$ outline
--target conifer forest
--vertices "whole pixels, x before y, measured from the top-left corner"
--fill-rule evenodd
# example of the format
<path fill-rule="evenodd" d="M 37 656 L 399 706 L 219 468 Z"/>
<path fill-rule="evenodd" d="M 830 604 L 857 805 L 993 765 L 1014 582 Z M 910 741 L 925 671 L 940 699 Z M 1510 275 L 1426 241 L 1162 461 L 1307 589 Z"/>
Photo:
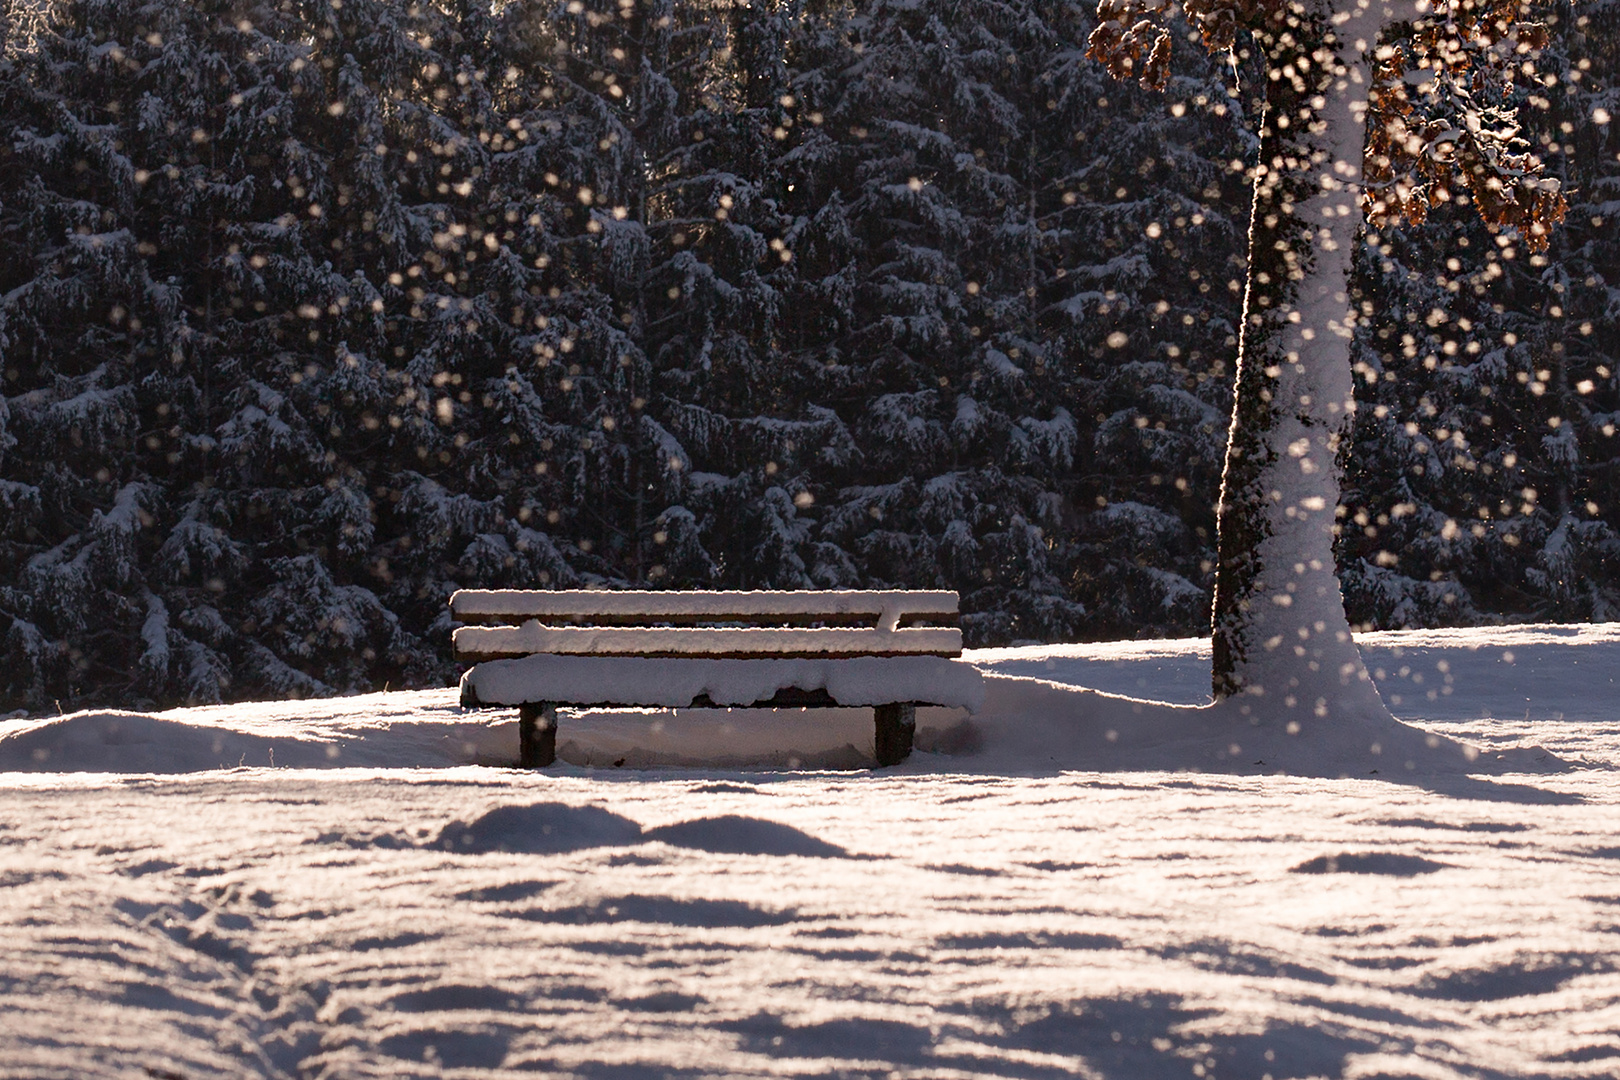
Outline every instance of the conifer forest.
<path fill-rule="evenodd" d="M 141 707 L 442 685 L 453 678 L 446 599 L 458 587 L 956 589 L 969 646 L 1208 634 L 1217 510 L 1243 299 L 1263 68 L 1240 41 L 1226 54 L 1178 46 L 1162 93 L 1117 80 L 1086 54 L 1093 4 L 1038 0 L 0 0 L 0 713 L 106 704 Z M 1559 181 L 1569 209 L 1543 253 L 1442 197 L 1421 221 L 1370 225 L 1354 254 L 1356 420 L 1338 450 L 1345 472 L 1336 554 L 1351 622 L 1369 629 L 1620 618 L 1620 89 L 1620 0 L 1532 5 L 1551 33 L 1536 70 L 1515 92 L 1522 137 Z"/>

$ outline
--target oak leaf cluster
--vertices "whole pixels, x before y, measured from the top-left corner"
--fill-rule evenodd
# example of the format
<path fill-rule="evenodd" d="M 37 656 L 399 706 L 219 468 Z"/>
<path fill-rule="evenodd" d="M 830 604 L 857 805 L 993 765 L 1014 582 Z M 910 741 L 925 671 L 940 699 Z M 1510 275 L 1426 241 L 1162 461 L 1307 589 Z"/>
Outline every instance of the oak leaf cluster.
<path fill-rule="evenodd" d="M 1557 179 L 1545 176 L 1542 162 L 1520 135 L 1515 97 L 1520 84 L 1539 85 L 1533 57 L 1548 42 L 1547 26 L 1525 19 L 1526 7 L 1517 0 L 1452 0 L 1431 5 L 1425 17 L 1392 33 L 1375 51 L 1364 165 L 1364 207 L 1371 222 L 1380 227 L 1401 219 L 1421 225 L 1434 205 L 1465 196 L 1492 230 L 1515 232 L 1533 252 L 1545 250 L 1551 228 L 1563 220 L 1568 205 Z M 1118 79 L 1134 79 L 1146 89 L 1162 90 L 1168 82 L 1171 47 L 1170 20 L 1178 11 L 1198 32 L 1204 46 L 1212 52 L 1234 49 L 1240 30 L 1266 35 L 1269 26 L 1300 24 L 1287 3 L 1276 0 L 1100 0 L 1097 25 L 1088 40 L 1088 53 Z"/>

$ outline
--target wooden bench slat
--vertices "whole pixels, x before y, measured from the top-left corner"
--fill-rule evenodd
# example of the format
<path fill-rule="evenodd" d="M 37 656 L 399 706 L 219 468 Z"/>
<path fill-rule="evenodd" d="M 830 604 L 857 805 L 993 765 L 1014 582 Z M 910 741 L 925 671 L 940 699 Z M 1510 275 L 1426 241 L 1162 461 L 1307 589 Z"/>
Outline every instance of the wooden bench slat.
<path fill-rule="evenodd" d="M 465 706 L 516 705 L 529 702 L 576 707 L 610 706 L 659 708 L 740 707 L 765 702 L 788 688 L 806 696 L 822 690 L 827 700 L 783 702 L 787 707 L 834 703 L 849 708 L 907 702 L 977 710 L 983 704 L 984 679 L 974 666 L 958 660 L 928 656 L 830 658 L 765 658 L 745 659 L 686 657 L 670 659 L 537 654 L 482 663 L 471 668 L 461 678 L 462 701 Z"/>
<path fill-rule="evenodd" d="M 467 625 L 495 626 L 520 624 L 531 619 L 538 619 L 550 625 L 654 628 L 690 626 L 728 626 L 774 628 L 805 627 L 872 627 L 881 617 L 870 614 L 808 613 L 763 615 L 755 614 L 699 614 L 683 612 L 652 615 L 641 613 L 593 613 L 586 615 L 547 613 L 536 615 L 452 614 L 455 621 Z M 956 615 L 905 614 L 895 620 L 898 626 L 937 625 L 956 625 Z"/>
<path fill-rule="evenodd" d="M 959 609 L 955 591 L 866 591 L 862 590 L 804 591 L 707 591 L 459 590 L 450 598 L 451 615 L 460 622 L 476 623 L 550 618 L 608 622 L 750 619 L 809 620 L 857 617 L 902 619 L 928 617 L 955 619 Z"/>
<path fill-rule="evenodd" d="M 483 660 L 543 653 L 565 655 L 621 656 L 657 656 L 802 657 L 927 655 L 953 657 L 961 653 L 961 630 L 951 627 L 904 628 L 887 631 L 870 628 L 667 628 L 551 627 L 532 621 L 516 627 L 461 627 L 452 636 L 459 660 Z"/>

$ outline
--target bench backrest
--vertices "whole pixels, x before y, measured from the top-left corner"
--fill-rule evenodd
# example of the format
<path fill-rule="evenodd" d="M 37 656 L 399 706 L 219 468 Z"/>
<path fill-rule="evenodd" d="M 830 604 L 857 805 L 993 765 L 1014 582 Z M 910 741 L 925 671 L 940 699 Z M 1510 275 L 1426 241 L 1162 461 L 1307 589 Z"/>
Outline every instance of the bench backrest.
<path fill-rule="evenodd" d="M 959 597 L 951 591 L 749 591 L 461 590 L 450 597 L 451 614 L 458 622 L 478 624 L 456 629 L 454 639 L 458 659 L 479 660 L 543 653 L 602 655 L 744 657 L 933 655 L 956 656 L 961 653 L 961 633 L 955 626 L 922 626 L 917 623 L 955 623 Z"/>

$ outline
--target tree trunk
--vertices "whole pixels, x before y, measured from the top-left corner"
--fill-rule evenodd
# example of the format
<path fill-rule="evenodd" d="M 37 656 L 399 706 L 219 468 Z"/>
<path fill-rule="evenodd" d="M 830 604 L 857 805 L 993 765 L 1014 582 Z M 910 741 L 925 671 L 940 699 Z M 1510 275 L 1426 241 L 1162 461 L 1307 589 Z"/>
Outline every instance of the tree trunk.
<path fill-rule="evenodd" d="M 1218 514 L 1218 560 L 1213 617 L 1213 691 L 1217 700 L 1238 697 L 1237 708 L 1250 719 L 1300 722 L 1348 711 L 1388 718 L 1350 634 L 1334 560 L 1334 526 L 1340 491 L 1339 444 L 1355 411 L 1350 347 L 1356 313 L 1349 297 L 1352 251 L 1363 227 L 1360 188 L 1370 73 L 1367 57 L 1383 25 L 1418 14 L 1408 0 L 1399 12 L 1381 3 L 1346 17 L 1320 2 L 1279 12 L 1268 31 L 1255 36 L 1267 59 L 1267 91 L 1250 235 L 1250 260 L 1233 411 Z"/>

